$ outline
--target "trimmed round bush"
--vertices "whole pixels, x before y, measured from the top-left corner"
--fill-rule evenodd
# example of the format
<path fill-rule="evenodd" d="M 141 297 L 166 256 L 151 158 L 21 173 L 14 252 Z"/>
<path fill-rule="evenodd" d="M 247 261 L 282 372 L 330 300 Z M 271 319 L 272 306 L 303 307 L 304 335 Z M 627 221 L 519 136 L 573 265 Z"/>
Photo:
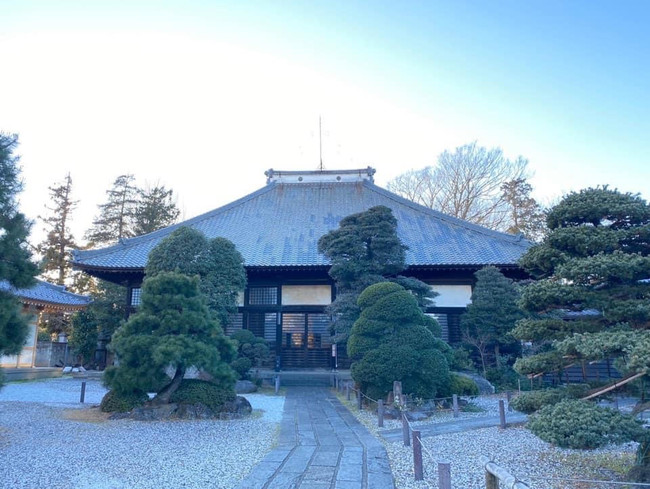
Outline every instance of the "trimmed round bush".
<path fill-rule="evenodd" d="M 135 392 L 127 394 L 121 394 L 114 390 L 110 390 L 104 396 L 100 404 L 100 410 L 103 412 L 128 412 L 143 405 L 149 401 L 149 397 L 146 393 L 140 392 Z"/>
<path fill-rule="evenodd" d="M 224 404 L 229 401 L 233 401 L 236 397 L 234 390 L 230 385 L 226 387 L 207 381 L 196 379 L 184 379 L 177 390 L 171 395 L 170 402 L 181 404 L 202 404 L 209 408 L 213 413 L 217 414 L 221 411 Z"/>
<path fill-rule="evenodd" d="M 644 431 L 640 423 L 631 417 L 623 415 L 616 410 L 600 407 L 588 401 L 565 399 L 554 405 L 542 407 L 531 419 L 527 426 L 532 432 L 543 440 L 561 447 L 579 449 L 592 449 L 604 446 L 611 443 L 621 443 L 637 439 L 642 436 Z"/>
<path fill-rule="evenodd" d="M 451 373 L 450 377 L 451 383 L 450 387 L 451 393 L 464 396 L 477 396 L 479 393 L 479 389 L 475 381 L 469 378 L 456 374 Z"/>
<path fill-rule="evenodd" d="M 249 371 L 252 367 L 252 363 L 250 359 L 245 357 L 240 357 L 233 361 L 230 365 L 233 370 L 237 373 L 239 379 L 247 379 Z"/>

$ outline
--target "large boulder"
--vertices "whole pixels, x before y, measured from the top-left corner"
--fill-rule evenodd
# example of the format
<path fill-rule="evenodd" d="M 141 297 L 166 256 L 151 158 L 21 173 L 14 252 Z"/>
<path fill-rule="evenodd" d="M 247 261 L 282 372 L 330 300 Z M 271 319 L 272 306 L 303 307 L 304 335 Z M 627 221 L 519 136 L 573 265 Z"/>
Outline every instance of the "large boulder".
<path fill-rule="evenodd" d="M 252 393 L 257 392 L 258 388 L 252 381 L 246 380 L 237 380 L 235 386 L 235 393 L 240 394 Z"/>

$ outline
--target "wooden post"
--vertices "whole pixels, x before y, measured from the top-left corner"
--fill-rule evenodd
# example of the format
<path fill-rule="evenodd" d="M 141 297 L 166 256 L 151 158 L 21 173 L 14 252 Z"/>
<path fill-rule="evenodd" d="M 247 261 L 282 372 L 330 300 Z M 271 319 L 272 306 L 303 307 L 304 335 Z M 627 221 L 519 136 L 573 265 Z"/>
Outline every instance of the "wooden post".
<path fill-rule="evenodd" d="M 406 415 L 406 412 L 402 411 L 402 424 L 403 438 L 403 442 L 404 446 L 410 446 L 410 432 Z"/>
<path fill-rule="evenodd" d="M 453 417 L 455 418 L 459 417 L 459 413 L 458 398 L 457 394 L 453 394 Z"/>
<path fill-rule="evenodd" d="M 420 438 L 420 431 L 414 429 L 412 433 L 413 437 L 413 456 L 414 466 L 415 480 L 418 481 L 423 480 L 423 473 L 422 450 Z"/>
<path fill-rule="evenodd" d="M 506 427 L 506 420 L 505 413 L 504 402 L 501 398 L 501 400 L 499 400 L 499 404 L 500 424 L 500 428 L 505 429 Z"/>
<path fill-rule="evenodd" d="M 486 469 L 485 472 L 486 489 L 499 489 L 499 487 L 498 478 Z"/>
<path fill-rule="evenodd" d="M 378 415 L 378 427 L 383 427 L 384 425 L 384 407 L 383 400 L 379 398 L 378 403 L 377 411 Z"/>
<path fill-rule="evenodd" d="M 446 462 L 439 462 L 438 465 L 439 482 L 438 485 L 439 489 L 451 489 L 451 476 L 450 463 Z"/>
<path fill-rule="evenodd" d="M 513 409 L 511 405 L 511 395 L 512 395 L 511 391 L 507 391 L 506 394 L 506 396 L 508 404 L 508 412 L 512 412 Z"/>
<path fill-rule="evenodd" d="M 275 377 L 275 394 L 278 394 L 280 387 L 280 377 L 281 376 L 277 375 Z"/>
<path fill-rule="evenodd" d="M 347 382 L 345 387 L 346 391 L 346 398 L 349 402 L 351 400 L 350 387 L 349 382 Z"/>
<path fill-rule="evenodd" d="M 80 402 L 80 403 L 84 403 L 85 399 L 86 381 L 82 381 L 81 385 Z"/>
<path fill-rule="evenodd" d="M 362 395 L 360 387 L 358 388 L 360 389 L 356 390 L 357 400 L 357 406 L 360 412 L 363 408 L 362 403 Z"/>
<path fill-rule="evenodd" d="M 394 403 L 398 405 L 398 406 L 402 406 L 403 402 L 402 391 L 402 385 L 401 381 L 394 381 L 393 384 L 393 395 Z"/>

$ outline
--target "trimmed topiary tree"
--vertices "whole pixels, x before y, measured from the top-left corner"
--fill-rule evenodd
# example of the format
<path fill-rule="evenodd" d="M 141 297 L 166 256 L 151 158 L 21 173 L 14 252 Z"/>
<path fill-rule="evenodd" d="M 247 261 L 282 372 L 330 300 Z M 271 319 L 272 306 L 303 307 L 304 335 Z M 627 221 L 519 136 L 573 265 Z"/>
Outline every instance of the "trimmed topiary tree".
<path fill-rule="evenodd" d="M 190 277 L 174 272 L 164 272 L 145 280 L 142 289 L 142 303 L 137 313 L 131 316 L 127 323 L 118 329 L 113 338 L 112 345 L 120 364 L 108 368 L 105 373 L 105 384 L 120 395 L 142 394 L 153 391 L 158 393 L 151 404 L 167 404 L 175 390 L 179 387 L 187 369 L 194 367 L 209 374 L 215 383 L 227 389 L 233 389 L 235 376 L 228 364 L 235 358 L 235 349 L 231 341 L 224 335 L 217 321 L 211 318 L 200 290 L 198 277 Z M 166 375 L 167 369 L 173 369 L 173 379 Z"/>
<path fill-rule="evenodd" d="M 361 310 L 360 318 L 353 325 L 347 346 L 348 354 L 355 360 L 352 366 L 352 377 L 366 394 L 375 398 L 385 397 L 392 388 L 393 381 L 401 381 L 404 393 L 411 394 L 425 399 L 449 394 L 451 388 L 448 359 L 452 354 L 451 350 L 441 339 L 434 337 L 434 332 L 439 332 L 439 327 L 433 319 L 422 313 L 414 296 L 402 286 L 391 282 L 382 282 L 370 286 L 361 293 L 357 303 Z"/>

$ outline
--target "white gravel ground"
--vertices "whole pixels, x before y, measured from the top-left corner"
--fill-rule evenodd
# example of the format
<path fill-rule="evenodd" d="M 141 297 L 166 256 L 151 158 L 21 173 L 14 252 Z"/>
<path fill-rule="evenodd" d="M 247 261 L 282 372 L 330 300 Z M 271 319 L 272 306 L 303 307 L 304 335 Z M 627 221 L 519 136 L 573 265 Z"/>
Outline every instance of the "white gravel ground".
<path fill-rule="evenodd" d="M 0 392 L 0 487 L 10 489 L 93 489 L 230 488 L 236 485 L 275 444 L 284 403 L 284 397 L 261 394 L 245 394 L 254 409 L 254 415 L 247 419 L 230 421 L 190 421 L 138 422 L 130 420 L 107 421 L 91 414 L 106 391 L 97 380 L 87 380 L 86 404 L 79 404 L 81 379 L 63 378 L 6 385 Z M 74 416 L 87 418 L 92 421 L 70 420 Z"/>
<path fill-rule="evenodd" d="M 550 478 L 575 479 L 621 480 L 622 475 L 634 460 L 636 444 L 632 443 L 589 451 L 572 450 L 556 448 L 541 440 L 523 427 L 512 427 L 502 430 L 497 427 L 424 438 L 423 463 L 425 470 L 424 480 L 416 482 L 414 476 L 412 447 L 404 447 L 401 442 L 393 443 L 386 442 L 380 437 L 387 450 L 397 489 L 422 489 L 438 487 L 437 463 L 442 462 L 451 463 L 452 488 L 477 489 L 485 487 L 485 473 L 479 461 L 481 455 L 488 456 L 521 480 L 528 482 L 532 488 L 607 488 L 615 487 L 599 484 L 546 480 Z M 472 400 L 473 404 L 485 410 L 478 413 L 460 413 L 460 419 L 487 415 L 498 416 L 498 396 L 486 396 Z M 358 412 L 353 402 L 346 405 L 373 433 L 378 434 L 376 415 L 367 411 Z M 412 424 L 416 426 L 431 423 L 439 423 L 453 420 L 452 412 L 440 412 L 428 420 Z M 401 428 L 401 421 L 386 420 L 383 429 Z"/>

